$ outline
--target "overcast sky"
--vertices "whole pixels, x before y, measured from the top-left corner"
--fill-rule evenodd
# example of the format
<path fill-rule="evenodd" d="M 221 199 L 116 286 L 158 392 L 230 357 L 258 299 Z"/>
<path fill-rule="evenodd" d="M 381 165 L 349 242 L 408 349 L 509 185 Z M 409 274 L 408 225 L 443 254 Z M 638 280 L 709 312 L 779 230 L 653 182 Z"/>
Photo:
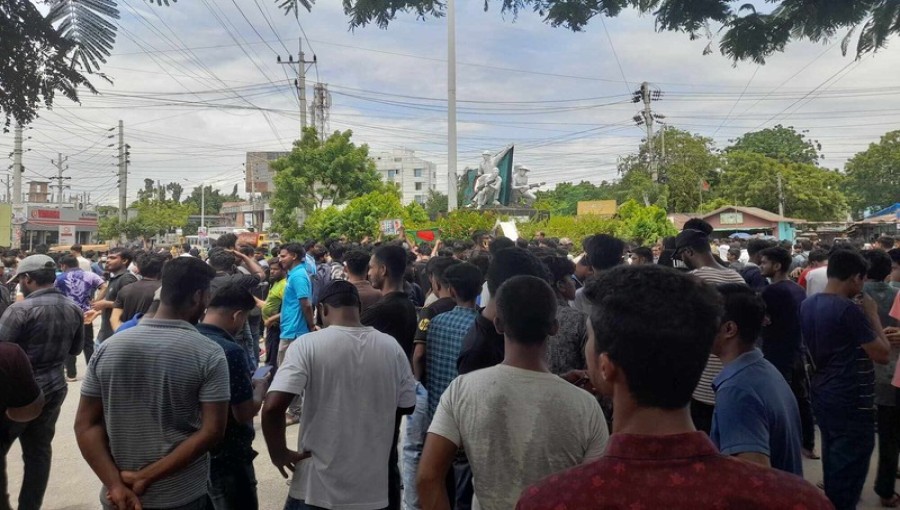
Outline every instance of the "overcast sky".
<path fill-rule="evenodd" d="M 297 21 L 278 9 L 275 0 L 187 0 L 164 8 L 137 0 L 120 0 L 121 17 L 114 55 L 102 69 L 115 83 L 94 80 L 102 95 L 83 93 L 81 106 L 62 98 L 27 131 L 26 181 L 56 174 L 49 159 L 67 155 L 73 191 L 91 193 L 92 202 L 116 205 L 115 150 L 107 130 L 123 119 L 131 154 L 129 197 L 133 199 L 144 178 L 181 182 L 188 191 L 203 180 L 227 191 L 238 181 L 243 192 L 243 164 L 246 151 L 288 150 L 299 134 L 299 110 L 291 67 L 276 64 L 276 56 L 296 55 L 302 26 L 307 59 L 315 54 L 319 63 L 308 71 L 308 100 L 316 80 L 328 84 L 332 97 L 330 129 L 353 129 L 355 142 L 368 144 L 373 151 L 408 148 L 437 164 L 439 176 L 446 172 L 446 19 L 417 20 L 413 15 L 400 16 L 387 30 L 367 26 L 350 32 L 339 2 L 323 0 Z M 779 124 L 795 126 L 822 142 L 826 166 L 836 168 L 889 130 L 900 128 L 900 85 L 896 81 L 900 52 L 898 44 L 859 61 L 841 55 L 840 38 L 825 44 L 794 43 L 763 66 L 732 62 L 718 53 L 702 56 L 707 40 L 690 41 L 686 34 L 654 32 L 653 19 L 628 12 L 616 19 L 594 19 L 583 33 L 547 26 L 535 13 L 525 12 L 516 19 L 501 14 L 495 1 L 485 13 L 482 2 L 460 2 L 458 21 L 459 168 L 477 163 L 481 150 L 496 150 L 515 142 L 516 161 L 533 167 L 532 182 L 599 181 L 616 179 L 616 158 L 635 151 L 645 132 L 631 120 L 640 106 L 630 102 L 631 93 L 645 80 L 664 94 L 653 106 L 673 126 L 714 138 L 720 149 L 742 133 Z M 12 151 L 12 132 L 0 135 L 0 150 Z"/>

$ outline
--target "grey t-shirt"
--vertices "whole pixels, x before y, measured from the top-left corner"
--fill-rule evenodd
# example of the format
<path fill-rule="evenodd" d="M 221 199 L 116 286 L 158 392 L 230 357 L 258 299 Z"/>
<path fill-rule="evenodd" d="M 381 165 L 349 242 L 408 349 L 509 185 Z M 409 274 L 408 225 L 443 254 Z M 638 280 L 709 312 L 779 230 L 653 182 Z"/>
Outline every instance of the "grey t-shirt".
<path fill-rule="evenodd" d="M 460 376 L 454 380 L 443 394 L 428 432 L 442 436 L 465 450 L 472 468 L 476 500 L 472 508 L 488 510 L 506 510 L 514 508 L 523 489 L 545 477 L 599 457 L 603 452 L 609 436 L 606 422 L 597 400 L 589 393 L 550 373 L 526 370 L 501 364 Z"/>
<path fill-rule="evenodd" d="M 104 342 L 94 354 L 82 385 L 81 395 L 102 399 L 110 451 L 119 470 L 138 470 L 166 456 L 178 445 L 200 429 L 201 423 L 201 403 L 229 401 L 230 395 L 228 366 L 224 352 L 220 346 L 200 333 L 189 323 L 176 320 L 144 319 L 139 325 L 118 334 L 110 341 Z M 169 477 L 155 482 L 140 499 L 145 508 L 166 508 L 182 506 L 207 494 L 208 457 L 203 455 L 184 469 Z"/>

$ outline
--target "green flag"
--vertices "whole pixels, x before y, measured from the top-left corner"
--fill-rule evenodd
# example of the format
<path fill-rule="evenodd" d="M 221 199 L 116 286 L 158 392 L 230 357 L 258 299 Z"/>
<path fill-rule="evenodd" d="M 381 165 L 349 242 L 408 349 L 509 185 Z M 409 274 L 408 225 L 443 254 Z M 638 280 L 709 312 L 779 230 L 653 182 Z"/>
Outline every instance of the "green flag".
<path fill-rule="evenodd" d="M 500 190 L 498 200 L 504 206 L 509 206 L 512 196 L 513 161 L 514 147 L 515 146 L 511 145 L 501 153 L 496 165 L 500 172 L 503 184 Z"/>

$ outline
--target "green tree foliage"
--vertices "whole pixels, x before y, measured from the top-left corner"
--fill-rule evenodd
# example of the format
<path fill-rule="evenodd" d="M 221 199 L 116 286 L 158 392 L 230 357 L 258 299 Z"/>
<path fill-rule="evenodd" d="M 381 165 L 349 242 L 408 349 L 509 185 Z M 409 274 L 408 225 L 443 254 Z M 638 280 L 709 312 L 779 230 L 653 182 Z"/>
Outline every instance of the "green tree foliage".
<path fill-rule="evenodd" d="M 184 227 L 187 223 L 188 218 L 191 213 L 191 206 L 171 201 L 159 200 L 145 200 L 133 205 L 137 212 L 135 220 L 138 224 L 134 228 L 140 230 L 138 237 L 146 238 L 158 234 L 163 234 L 177 228 Z M 127 223 L 124 228 L 128 228 Z"/>
<path fill-rule="evenodd" d="M 351 142 L 352 131 L 336 132 L 326 140 L 319 140 L 315 128 L 309 127 L 304 131 L 302 139 L 294 144 L 294 148 L 289 155 L 272 162 L 271 167 L 274 172 L 275 192 L 272 199 L 272 204 L 275 210 L 274 225 L 282 232 L 287 231 L 295 222 L 295 210 L 299 209 L 308 215 L 328 202 L 336 206 L 374 190 L 384 187 L 376 170 L 374 162 L 369 158 L 368 145 L 357 146 Z"/>
<path fill-rule="evenodd" d="M 429 218 L 433 221 L 448 210 L 448 196 L 445 194 L 432 189 L 428 193 L 424 207 L 425 210 Z"/>
<path fill-rule="evenodd" d="M 576 246 L 580 246 L 580 241 L 589 236 L 602 233 L 612 235 L 616 233 L 617 220 L 610 218 L 604 218 L 597 216 L 590 215 L 586 216 L 552 216 L 546 220 L 538 222 L 527 222 L 518 224 L 519 235 L 526 239 L 533 239 L 538 232 L 544 232 L 546 236 L 558 238 L 566 237 L 572 240 Z"/>
<path fill-rule="evenodd" d="M 660 178 L 666 184 L 658 185 L 652 182 L 650 165 L 651 157 L 647 143 L 642 144 L 639 154 L 623 158 L 618 167 L 622 175 L 619 190 L 619 201 L 635 200 L 646 205 L 656 204 L 665 209 L 678 212 L 693 211 L 697 209 L 701 200 L 701 183 L 705 181 L 714 186 L 717 179 L 716 171 L 720 164 L 720 158 L 714 151 L 713 140 L 671 127 L 667 127 L 654 135 L 653 156 L 658 163 Z"/>
<path fill-rule="evenodd" d="M 118 217 L 107 216 L 105 217 L 101 217 L 98 221 L 98 233 L 101 240 L 108 241 L 118 239 L 118 238 L 122 232 L 122 229 Z"/>
<path fill-rule="evenodd" d="M 731 151 L 726 154 L 719 185 L 713 190 L 713 199 L 723 199 L 734 205 L 755 206 L 771 211 L 778 211 L 778 193 L 777 177 L 781 174 L 783 184 L 785 215 L 792 217 L 814 221 L 840 220 L 847 212 L 847 201 L 840 189 L 843 177 L 840 173 L 809 164 L 795 163 L 785 163 L 760 154 L 736 151 Z"/>
<path fill-rule="evenodd" d="M 799 163 L 816 165 L 823 156 L 820 154 L 822 147 L 818 141 L 807 139 L 804 133 L 798 132 L 791 126 L 785 127 L 779 124 L 774 127 L 744 134 L 735 141 L 726 151 L 737 151 L 757 153 L 785 163 Z"/>
<path fill-rule="evenodd" d="M 358 241 L 367 236 L 374 238 L 378 235 L 380 221 L 388 219 L 399 219 L 408 227 L 429 221 L 426 213 L 420 204 L 401 205 L 399 192 L 393 186 L 352 199 L 342 210 L 335 206 L 313 210 L 301 227 L 293 227 L 282 232 L 282 237 L 288 239 L 317 239 L 338 238 L 342 236 Z"/>
<path fill-rule="evenodd" d="M 853 211 L 858 214 L 868 210 L 878 211 L 900 201 L 900 130 L 887 133 L 881 137 L 879 143 L 874 143 L 848 161 L 845 167 L 846 178 L 844 183 Z"/>
<path fill-rule="evenodd" d="M 652 244 L 665 237 L 677 235 L 677 231 L 672 223 L 668 220 L 665 209 L 654 205 L 644 207 L 633 199 L 619 206 L 616 217 L 615 234 L 620 238 L 643 245 Z"/>
<path fill-rule="evenodd" d="M 205 185 L 205 197 L 200 197 L 204 187 L 194 187 L 188 197 L 186 197 L 183 203 L 190 205 L 192 214 L 201 214 L 201 204 L 205 199 L 205 215 L 215 215 L 219 214 L 223 204 L 227 202 L 237 202 L 242 200 L 235 192 L 229 195 L 223 194 L 217 189 L 215 189 L 211 186 Z"/>
<path fill-rule="evenodd" d="M 443 217 L 439 218 L 437 222 L 431 225 L 420 225 L 419 228 L 430 228 L 435 227 L 439 229 L 441 238 L 447 241 L 466 240 L 470 240 L 472 235 L 477 231 L 492 231 L 499 217 L 491 211 L 479 211 L 468 209 L 459 209 L 450 213 Z"/>
<path fill-rule="evenodd" d="M 577 205 L 578 201 L 612 200 L 617 198 L 620 187 L 615 184 L 604 181 L 598 186 L 586 181 L 575 184 L 565 182 L 558 184 L 554 189 L 547 191 L 538 191 L 536 195 L 537 199 L 534 204 L 534 208 L 548 211 L 553 215 L 567 215 L 571 216 L 577 214 Z"/>

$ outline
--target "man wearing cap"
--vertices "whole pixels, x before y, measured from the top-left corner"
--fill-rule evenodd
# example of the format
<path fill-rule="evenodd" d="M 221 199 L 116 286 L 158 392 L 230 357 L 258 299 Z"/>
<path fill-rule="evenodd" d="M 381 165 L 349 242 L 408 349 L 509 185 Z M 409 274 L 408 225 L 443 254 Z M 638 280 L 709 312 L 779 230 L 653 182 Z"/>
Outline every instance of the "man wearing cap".
<path fill-rule="evenodd" d="M 285 510 L 295 510 L 316 507 L 373 510 L 388 507 L 388 467 L 385 462 L 391 450 L 395 421 L 399 414 L 411 414 L 416 403 L 415 383 L 406 354 L 394 338 L 360 323 L 360 301 L 357 289 L 351 282 L 337 280 L 322 289 L 317 307 L 325 328 L 305 335 L 290 345 L 267 394 L 262 417 L 262 427 L 271 460 L 286 479 L 290 469 L 294 474 Z M 294 397 L 304 393 L 297 451 L 289 450 L 286 445 L 284 414 Z"/>
<path fill-rule="evenodd" d="M 36 380 L 45 397 L 45 406 L 37 418 L 27 423 L 16 423 L 0 415 L 0 499 L 0 508 L 7 503 L 6 455 L 15 440 L 19 438 L 24 458 L 24 475 L 17 508 L 24 510 L 40 509 L 49 478 L 52 454 L 51 445 L 61 406 L 67 394 L 67 387 L 63 367 L 68 356 L 76 356 L 83 350 L 83 314 L 80 308 L 54 287 L 56 266 L 52 259 L 45 255 L 33 255 L 21 260 L 11 281 L 18 281 L 25 300 L 11 304 L 0 320 L 0 341 L 17 343 L 28 355 Z"/>
<path fill-rule="evenodd" d="M 531 190 L 538 185 L 529 185 L 528 180 L 528 173 L 530 169 L 523 165 L 514 165 L 515 175 L 513 178 L 513 189 L 516 193 L 516 197 L 515 202 L 518 203 L 520 202 L 529 207 L 537 198 Z"/>

